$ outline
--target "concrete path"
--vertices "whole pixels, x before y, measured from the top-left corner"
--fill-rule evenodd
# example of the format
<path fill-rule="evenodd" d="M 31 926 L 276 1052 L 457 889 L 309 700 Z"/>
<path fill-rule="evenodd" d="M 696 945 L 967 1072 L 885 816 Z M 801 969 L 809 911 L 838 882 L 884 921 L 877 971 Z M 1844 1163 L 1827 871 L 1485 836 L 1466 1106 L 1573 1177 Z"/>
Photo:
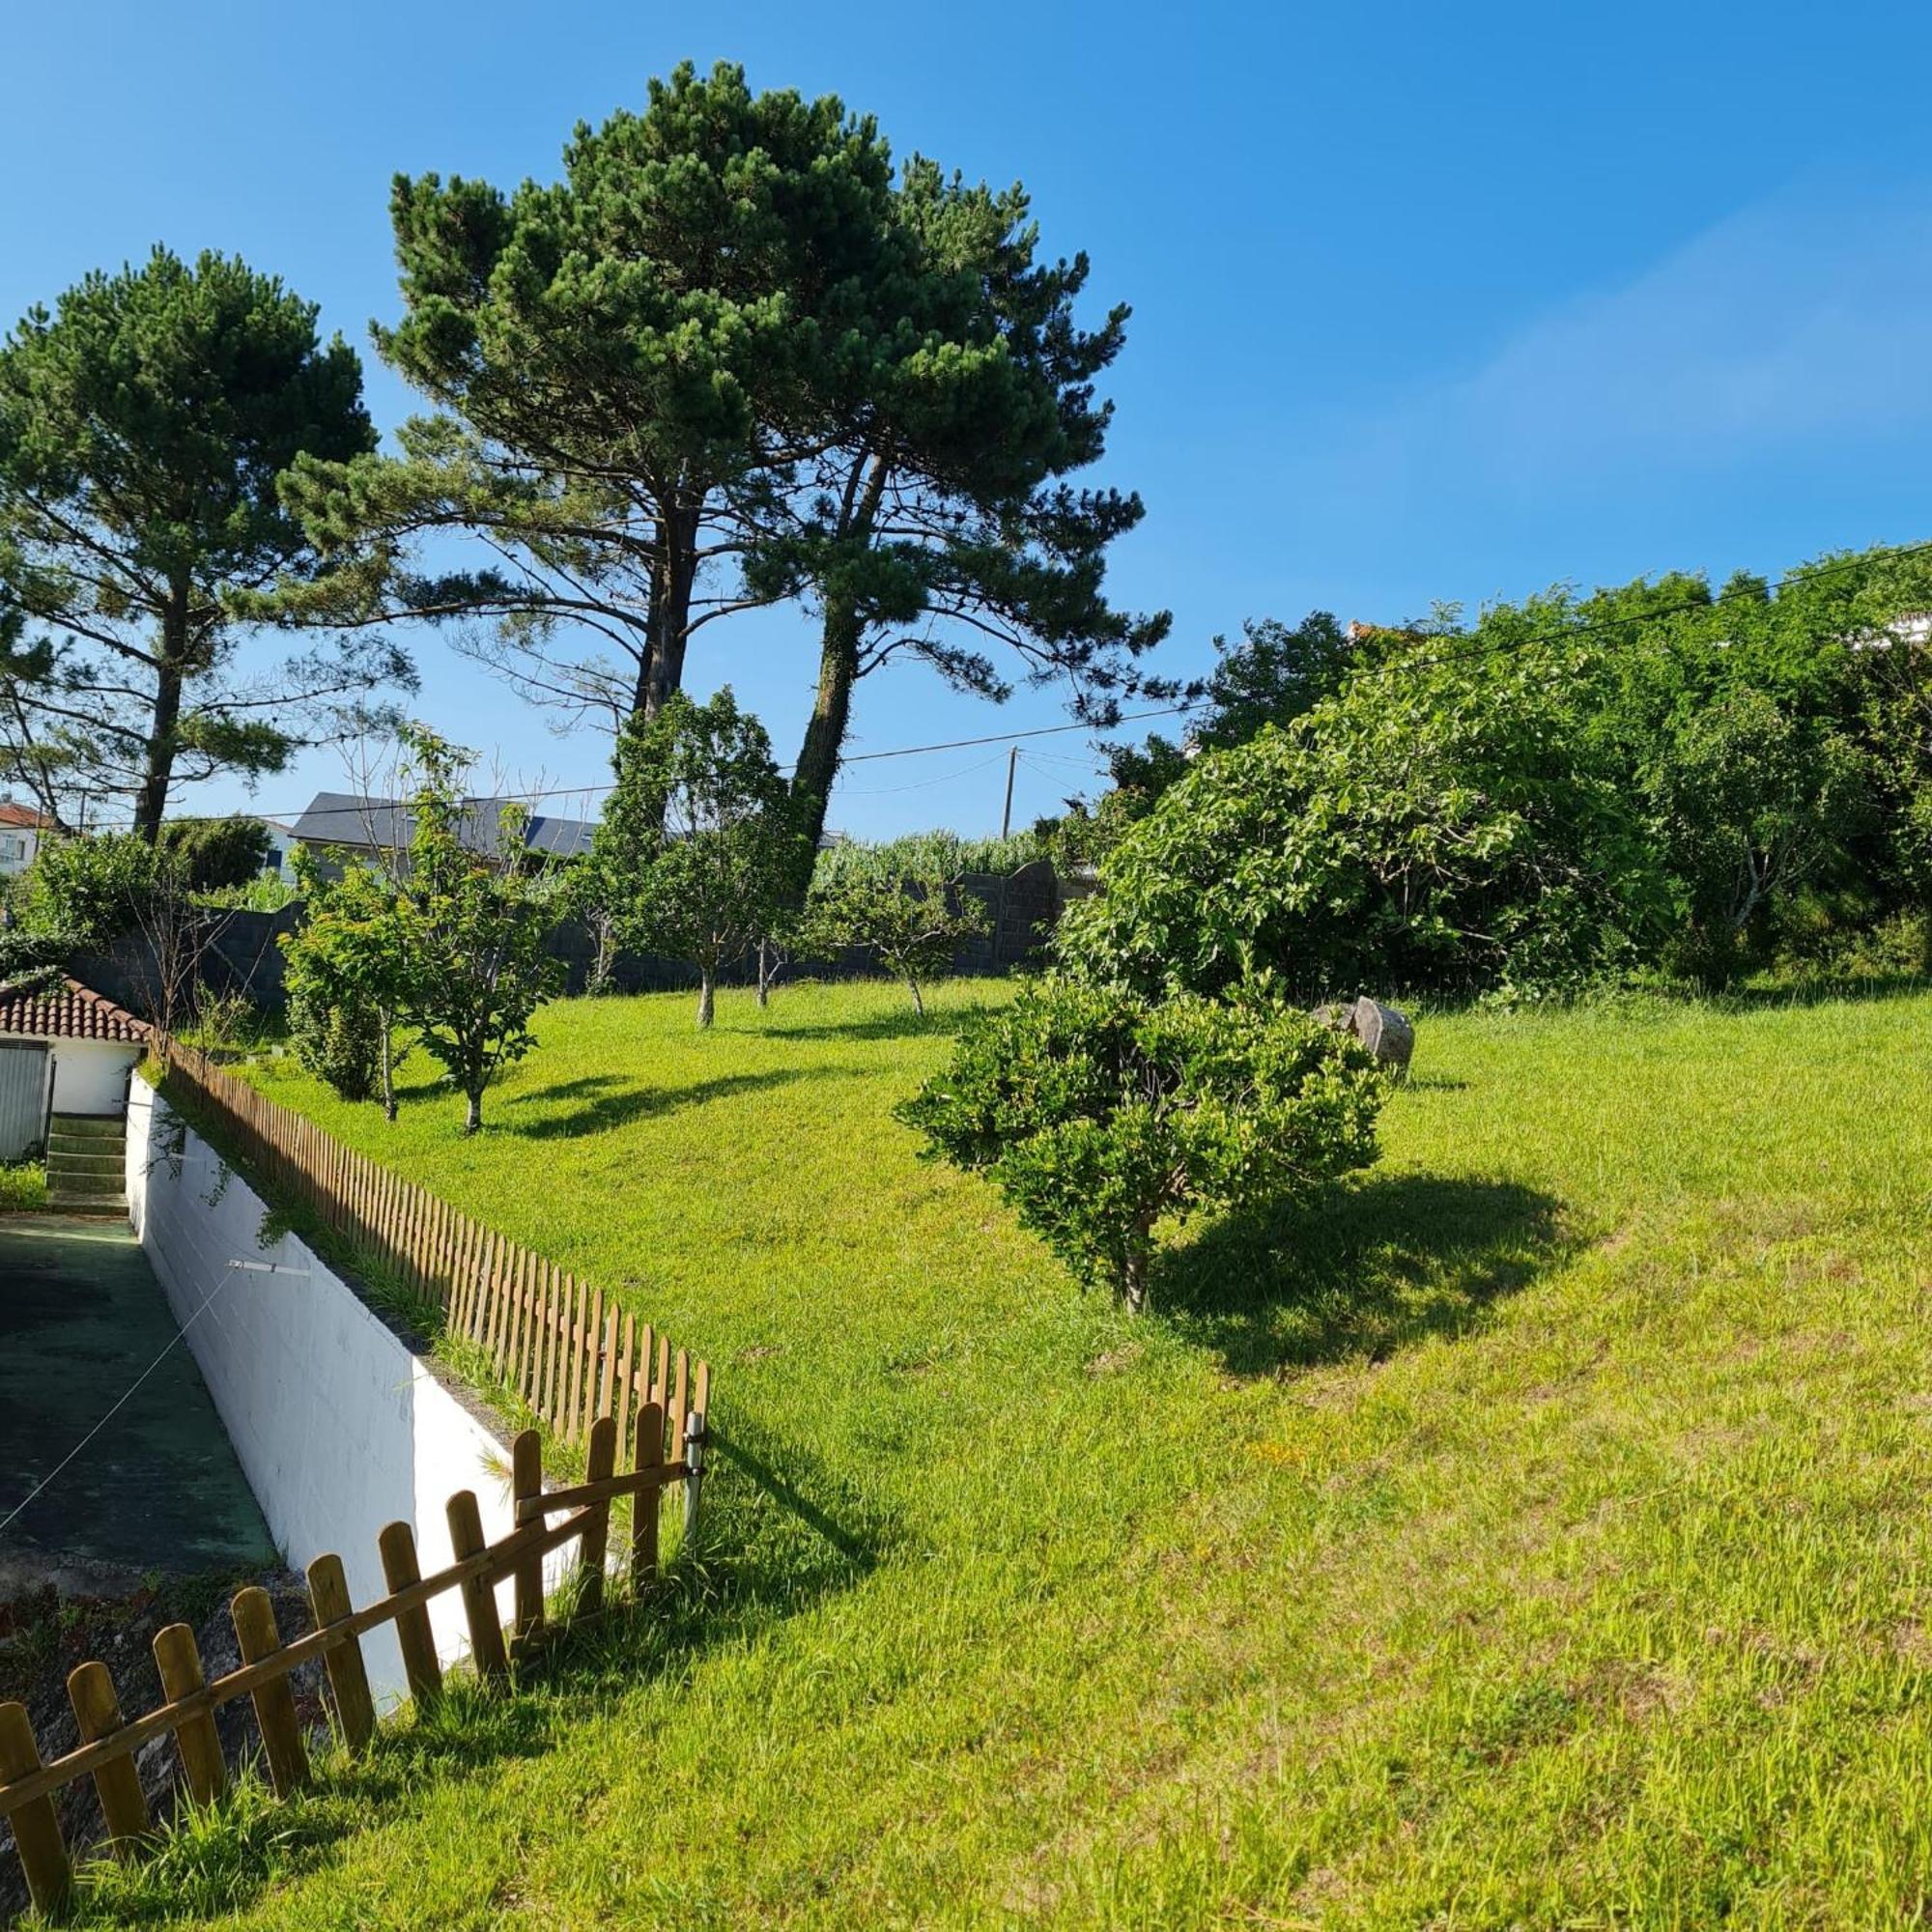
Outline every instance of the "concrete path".
<path fill-rule="evenodd" d="M 0 1520 L 4 1520 L 110 1409 L 111 1420 L 0 1535 L 0 1600 L 49 1580 L 70 1593 L 115 1594 L 136 1585 L 145 1573 L 259 1569 L 275 1561 L 273 1544 L 190 1354 L 145 1257 L 126 1224 L 44 1216 L 0 1216 Z"/>

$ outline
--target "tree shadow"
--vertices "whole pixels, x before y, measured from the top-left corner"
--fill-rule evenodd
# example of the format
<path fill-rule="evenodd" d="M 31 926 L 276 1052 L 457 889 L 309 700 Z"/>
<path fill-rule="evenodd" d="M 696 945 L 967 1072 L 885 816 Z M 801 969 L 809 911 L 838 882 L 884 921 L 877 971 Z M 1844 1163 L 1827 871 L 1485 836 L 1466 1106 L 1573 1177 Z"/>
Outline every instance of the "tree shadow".
<path fill-rule="evenodd" d="M 1884 976 L 1808 977 L 1782 984 L 1743 985 L 1706 996 L 1707 1004 L 1720 1011 L 1756 1012 L 1778 1008 L 1806 1009 L 1829 1004 L 1881 1005 L 1895 1001 L 1921 997 L 1932 990 L 1932 978 L 1903 973 Z"/>
<path fill-rule="evenodd" d="M 1513 1293 L 1576 1251 L 1579 1243 L 1564 1231 L 1556 1199 L 1512 1181 L 1411 1174 L 1375 1176 L 1303 1205 L 1220 1218 L 1162 1258 L 1152 1300 L 1179 1329 L 1219 1351 L 1230 1373 L 1252 1376 L 1360 1356 L 1378 1361 L 1427 1337 L 1462 1333 L 1500 1295 Z"/>
<path fill-rule="evenodd" d="M 929 1010 L 923 1017 L 912 1010 L 909 1000 L 904 1010 L 848 1021 L 817 1023 L 808 1022 L 772 1024 L 754 1030 L 769 1037 L 804 1040 L 848 1039 L 869 1041 L 885 1041 L 923 1037 L 950 1037 L 995 1008 L 989 1003 L 976 1001 L 968 1005 Z"/>
<path fill-rule="evenodd" d="M 532 1140 L 568 1139 L 608 1131 L 643 1118 L 667 1114 L 749 1091 L 777 1087 L 840 1070 L 833 1067 L 787 1068 L 724 1075 L 690 1086 L 653 1087 L 626 1075 L 594 1074 L 516 1094 L 501 1102 L 496 1118 L 485 1124 L 496 1131 Z M 567 1113 L 527 1121 L 516 1119 L 514 1109 L 557 1101 L 581 1101 Z"/>

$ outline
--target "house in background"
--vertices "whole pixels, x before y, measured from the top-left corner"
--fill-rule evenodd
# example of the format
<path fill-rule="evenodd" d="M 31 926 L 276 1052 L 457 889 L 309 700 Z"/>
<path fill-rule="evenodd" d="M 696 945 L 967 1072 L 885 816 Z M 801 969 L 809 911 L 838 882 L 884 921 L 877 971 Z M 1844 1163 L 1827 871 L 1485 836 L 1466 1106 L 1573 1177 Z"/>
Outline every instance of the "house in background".
<path fill-rule="evenodd" d="M 414 832 L 414 815 L 403 802 L 322 791 L 314 796 L 293 829 L 293 837 L 314 853 L 331 849 L 359 859 L 407 850 Z M 523 855 L 509 855 L 501 851 L 501 815 L 506 800 L 481 798 L 465 801 L 459 836 L 467 850 L 508 864 L 514 856 L 528 860 L 567 860 L 589 853 L 596 827 L 592 821 L 532 813 L 526 822 Z"/>
<path fill-rule="evenodd" d="M 0 801 L 0 875 L 13 876 L 24 871 L 34 861 L 41 837 L 54 828 L 53 823 L 41 810 L 6 799 Z"/>
<path fill-rule="evenodd" d="M 46 1150 L 49 1206 L 85 1212 L 125 1212 L 125 1126 L 131 1071 L 147 1046 L 149 1028 L 112 1001 L 69 977 L 35 988 L 14 988 L 0 994 L 0 1160 L 16 1160 L 40 1147 Z"/>
<path fill-rule="evenodd" d="M 264 818 L 260 821 L 270 832 L 270 846 L 265 860 L 264 870 L 274 873 L 284 884 L 295 885 L 297 881 L 291 859 L 292 850 L 300 840 L 295 826 L 279 820 Z"/>

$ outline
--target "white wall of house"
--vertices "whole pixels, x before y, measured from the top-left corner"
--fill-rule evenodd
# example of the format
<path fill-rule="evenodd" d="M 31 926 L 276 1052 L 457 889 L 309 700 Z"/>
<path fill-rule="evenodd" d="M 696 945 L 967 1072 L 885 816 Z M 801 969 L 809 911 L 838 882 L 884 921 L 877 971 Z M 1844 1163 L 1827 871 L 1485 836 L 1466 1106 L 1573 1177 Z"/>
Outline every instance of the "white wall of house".
<path fill-rule="evenodd" d="M 39 833 L 32 828 L 9 826 L 0 828 L 0 875 L 12 876 L 23 872 L 31 865 L 36 854 Z"/>
<path fill-rule="evenodd" d="M 89 1039 L 54 1038 L 49 1043 L 53 1059 L 52 1111 L 59 1114 L 120 1115 L 128 1094 L 128 1073 L 144 1050 L 137 1044 Z"/>
<path fill-rule="evenodd" d="M 135 1080 L 128 1111 L 127 1189 L 130 1214 L 273 1535 L 294 1569 L 331 1549 L 343 1559 L 353 1601 L 360 1605 L 386 1594 L 375 1539 L 391 1520 L 412 1522 L 425 1576 L 453 1560 L 445 1512 L 447 1497 L 465 1488 L 476 1492 L 486 1537 L 493 1542 L 512 1528 L 507 1446 L 297 1236 L 261 1240 L 265 1205 L 197 1136 L 184 1128 L 145 1081 Z M 405 1681 L 392 1627 L 363 1639 L 370 1680 L 380 1701 L 403 1695 Z M 459 1594 L 450 1591 L 430 1605 L 439 1650 L 447 1662 L 468 1650 Z M 510 1615 L 511 1584 L 499 1585 L 499 1607 Z"/>

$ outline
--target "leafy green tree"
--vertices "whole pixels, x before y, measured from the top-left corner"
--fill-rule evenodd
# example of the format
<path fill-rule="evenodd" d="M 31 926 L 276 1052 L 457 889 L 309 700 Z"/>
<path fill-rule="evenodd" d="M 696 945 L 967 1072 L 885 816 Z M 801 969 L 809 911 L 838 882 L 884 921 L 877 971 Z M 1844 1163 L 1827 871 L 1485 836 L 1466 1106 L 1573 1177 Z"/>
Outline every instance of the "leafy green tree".
<path fill-rule="evenodd" d="M 803 952 L 831 956 L 849 949 L 865 951 L 909 989 L 916 1013 L 924 1017 L 923 985 L 947 971 L 961 944 L 990 929 L 984 904 L 961 887 L 959 867 L 946 864 L 943 844 L 922 855 L 839 847 L 821 855 L 797 942 Z"/>
<path fill-rule="evenodd" d="M 701 627 L 748 607 L 808 597 L 821 610 L 819 690 L 792 787 L 805 842 L 794 886 L 805 888 L 860 679 L 893 658 L 923 658 L 956 685 L 1000 696 L 1009 688 L 994 651 L 1029 679 L 1069 677 L 1095 717 L 1125 689 L 1165 689 L 1133 670 L 1167 620 L 1116 613 L 1101 594 L 1106 548 L 1141 518 L 1139 499 L 1065 481 L 1101 456 L 1109 410 L 1092 389 L 1123 342 L 1124 308 L 1086 331 L 1073 319 L 1087 262 L 1040 264 L 1024 193 L 970 186 L 917 156 L 896 177 L 877 127 L 831 99 L 751 93 L 738 67 L 700 77 L 688 65 L 651 87 L 647 109 L 577 133 L 560 183 L 503 192 L 475 181 L 399 180 L 392 197 L 406 315 L 378 346 L 439 412 L 402 431 L 402 458 L 304 465 L 288 492 L 317 541 L 354 559 L 326 589 L 290 595 L 288 609 L 368 622 L 398 607 L 428 616 L 491 616 L 481 648 L 530 696 L 624 720 L 634 707 L 650 716 L 681 686 L 689 642 Z M 421 537 L 445 528 L 476 533 L 492 552 L 489 569 L 431 576 L 412 564 Z"/>
<path fill-rule="evenodd" d="M 428 616 L 492 619 L 460 634 L 532 697 L 603 714 L 618 727 L 635 708 L 650 717 L 681 686 L 687 648 L 699 629 L 766 598 L 743 582 L 742 561 L 797 466 L 824 443 L 828 399 L 895 287 L 889 154 L 872 122 L 848 115 L 838 99 L 749 91 L 742 69 L 722 65 L 702 78 L 688 64 L 650 85 L 647 108 L 578 130 L 565 152 L 563 180 L 504 191 L 476 180 L 398 177 L 390 196 L 405 314 L 376 336 L 382 355 L 436 408 L 401 431 L 402 457 L 308 462 L 290 483 L 290 497 L 317 537 L 354 560 L 341 581 L 293 604 L 366 622 L 396 607 Z M 431 576 L 412 567 L 420 538 L 447 529 L 473 533 L 489 548 L 488 568 Z"/>
<path fill-rule="evenodd" d="M 1081 715 L 1108 723 L 1122 695 L 1171 696 L 1179 686 L 1140 672 L 1137 661 L 1168 633 L 1169 617 L 1117 611 L 1102 590 L 1107 551 L 1144 513 L 1137 495 L 1073 486 L 1067 479 L 1101 459 L 1113 406 L 1096 398 L 1094 385 L 1122 351 L 1129 310 L 1117 305 L 1094 330 L 1081 327 L 1074 313 L 1091 272 L 1085 256 L 1044 263 L 1024 188 L 993 192 L 915 155 L 900 174 L 894 200 L 897 267 L 825 421 L 824 445 L 773 490 L 767 535 L 747 554 L 747 580 L 768 595 L 809 595 L 821 611 L 819 682 L 792 781 L 803 832 L 815 847 L 843 749 L 856 684 L 891 661 L 924 661 L 955 688 L 1004 698 L 1016 676 L 1031 684 L 1067 680 Z"/>
<path fill-rule="evenodd" d="M 1266 971 L 1308 1001 L 1367 990 L 1434 989 L 1461 992 L 1575 982 L 1641 956 L 1668 910 L 1667 889 L 1639 813 L 1569 695 L 1577 671 L 1561 652 L 1490 659 L 1477 676 L 1462 662 L 1374 666 L 1286 730 L 1266 726 L 1249 745 L 1205 755 L 1102 864 L 1103 893 L 1070 909 L 1058 939 L 1066 969 L 1096 983 L 1215 994 Z"/>
<path fill-rule="evenodd" d="M 1135 1314 L 1145 1307 L 1157 1223 L 1210 1208 L 1255 1208 L 1295 1198 L 1376 1158 L 1375 1125 L 1385 1085 L 1358 1044 L 1258 995 L 1222 1000 L 1183 994 L 1148 1004 L 1132 993 L 1052 980 L 1030 986 L 961 1043 L 951 1066 L 897 1110 L 899 1118 L 927 1136 L 927 1152 L 989 1175 L 1020 1216 L 1085 1282 L 1109 1286 Z"/>
<path fill-rule="evenodd" d="M 777 928 L 795 866 L 789 802 L 763 725 L 739 708 L 727 686 L 703 706 L 677 693 L 651 718 L 635 711 L 617 747 L 614 785 L 597 833 L 590 876 L 598 901 L 610 911 L 620 945 L 688 959 L 700 974 L 696 1024 L 701 1030 L 713 1024 L 717 976 Z"/>
<path fill-rule="evenodd" d="M 325 868 L 303 848 L 298 848 L 296 863 L 307 914 L 298 931 L 283 935 L 290 1030 L 299 1061 L 346 1100 L 360 1101 L 379 1094 L 386 1120 L 397 1119 L 394 1075 L 402 1058 L 394 1045 L 401 1015 L 412 1003 L 412 970 L 419 967 L 410 944 L 420 928 L 393 879 L 361 860 Z"/>
<path fill-rule="evenodd" d="M 0 739 L 13 771 L 31 780 L 51 811 L 77 789 L 128 801 L 136 832 L 153 841 L 177 786 L 225 770 L 251 776 L 282 770 L 298 744 L 368 724 L 366 699 L 377 686 L 413 682 L 408 659 L 375 636 L 322 641 L 274 665 L 246 647 L 246 600 L 272 577 L 321 582 L 329 569 L 276 496 L 277 477 L 300 454 L 342 460 L 375 447 L 355 354 L 339 340 L 318 342 L 315 307 L 235 259 L 206 253 L 191 267 L 158 247 L 142 269 L 91 274 L 48 310 L 34 308 L 0 347 L 0 609 L 14 639 L 0 661 Z"/>
<path fill-rule="evenodd" d="M 461 787 L 469 756 L 419 725 L 406 736 L 412 768 L 410 801 L 412 835 L 391 879 L 393 936 L 384 931 L 380 950 L 395 949 L 398 1014 L 467 1099 L 466 1136 L 480 1130 L 482 1094 L 498 1069 L 523 1058 L 535 1042 L 529 1024 L 536 1009 L 561 990 L 565 968 L 547 944 L 562 909 L 559 875 L 501 862 L 465 838 L 469 813 Z M 497 851 L 524 851 L 526 814 L 519 805 L 503 807 Z"/>
<path fill-rule="evenodd" d="M 56 838 L 41 840 L 34 861 L 14 891 L 13 904 L 23 930 L 56 939 L 72 951 L 106 951 L 135 924 L 144 905 L 156 890 L 158 863 L 156 849 L 145 840 L 125 833 L 85 838 Z"/>
<path fill-rule="evenodd" d="M 1796 716 L 1763 690 L 1738 686 L 1719 692 L 1711 703 L 1681 718 L 1652 778 L 1652 800 L 1666 830 L 1671 867 L 1684 894 L 1687 927 L 1678 951 L 1707 985 L 1727 985 L 1746 963 L 1750 930 L 1818 870 L 1845 839 L 1848 819 L 1861 812 L 1866 801 L 1864 762 L 1849 737 Z"/>
<path fill-rule="evenodd" d="M 1192 731 L 1197 744 L 1223 750 L 1249 741 L 1266 724 L 1286 725 L 1339 689 L 1344 678 L 1379 634 L 1343 625 L 1331 613 L 1317 611 L 1293 628 L 1272 618 L 1245 621 L 1237 642 L 1215 637 L 1216 664 L 1206 684 L 1207 707 Z"/>

